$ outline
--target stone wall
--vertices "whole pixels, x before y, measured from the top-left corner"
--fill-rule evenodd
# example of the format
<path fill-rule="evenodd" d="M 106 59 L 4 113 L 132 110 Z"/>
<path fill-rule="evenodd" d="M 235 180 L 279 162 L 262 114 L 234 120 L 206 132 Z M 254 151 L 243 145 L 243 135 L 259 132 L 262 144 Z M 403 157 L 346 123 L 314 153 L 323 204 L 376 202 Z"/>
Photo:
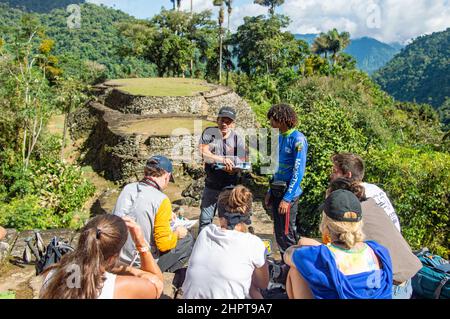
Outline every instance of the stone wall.
<path fill-rule="evenodd" d="M 89 107 L 78 110 L 71 118 L 70 126 L 72 138 L 89 135 L 85 146 L 87 151 L 84 160 L 85 164 L 91 164 L 94 170 L 102 174 L 105 178 L 121 184 L 136 180 L 141 178 L 145 163 L 149 156 L 156 154 L 164 155 L 172 159 L 176 166 L 176 174 L 184 174 L 182 163 L 195 163 L 198 158 L 197 149 L 199 137 L 194 135 L 166 136 L 146 135 L 135 133 L 128 133 L 123 130 L 123 125 L 134 121 L 156 117 L 163 117 L 172 118 L 176 116 L 188 116 L 215 121 L 219 109 L 223 106 L 231 106 L 237 109 L 237 128 L 253 128 L 257 127 L 256 117 L 247 103 L 229 88 L 221 86 L 211 86 L 212 90 L 190 97 L 152 97 L 134 96 L 123 92 L 115 88 L 103 86 L 103 94 L 98 95 L 98 101 L 105 103 L 92 102 Z"/>
<path fill-rule="evenodd" d="M 179 97 L 177 96 L 167 96 L 163 97 L 153 96 L 135 96 L 114 88 L 105 98 L 105 105 L 115 110 L 126 113 L 145 115 L 162 114 L 177 114 L 181 113 L 201 116 L 207 112 L 203 97 L 199 95 Z"/>

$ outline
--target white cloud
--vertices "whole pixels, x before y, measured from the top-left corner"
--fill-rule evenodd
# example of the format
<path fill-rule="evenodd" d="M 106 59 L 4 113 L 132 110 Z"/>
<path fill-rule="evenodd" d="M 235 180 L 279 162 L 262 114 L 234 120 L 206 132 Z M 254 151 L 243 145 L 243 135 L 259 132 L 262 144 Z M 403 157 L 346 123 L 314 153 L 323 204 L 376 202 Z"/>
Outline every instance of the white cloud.
<path fill-rule="evenodd" d="M 292 21 L 289 30 L 294 33 L 314 33 L 325 32 L 333 28 L 350 32 L 353 38 L 369 36 L 384 42 L 405 42 L 420 35 L 443 30 L 450 27 L 450 0 L 301 0 L 285 0 L 285 4 L 276 9 L 277 13 L 283 13 L 289 16 Z M 152 9 L 145 17 L 153 15 L 160 9 L 161 4 L 170 9 L 171 5 L 170 0 L 149 0 L 132 0 L 87 0 L 94 3 L 103 3 L 111 6 L 115 3 L 117 8 L 138 16 L 148 10 L 148 5 Z M 242 22 L 245 16 L 254 16 L 267 13 L 267 8 L 253 4 L 253 0 L 235 0 L 231 20 L 231 29 L 235 31 Z M 216 19 L 218 8 L 213 6 L 212 0 L 194 0 L 194 11 L 198 12 L 207 9 L 211 9 Z M 190 0 L 182 0 L 182 10 L 190 10 Z"/>
<path fill-rule="evenodd" d="M 289 29 L 295 33 L 308 33 L 326 31 L 334 27 L 342 31 L 349 31 L 353 38 L 365 36 L 373 37 L 385 42 L 405 42 L 420 35 L 437 31 L 443 30 L 450 26 L 450 5 L 449 0 L 348 0 L 286 0 L 285 5 L 281 8 L 284 13 L 289 15 L 293 21 Z"/>

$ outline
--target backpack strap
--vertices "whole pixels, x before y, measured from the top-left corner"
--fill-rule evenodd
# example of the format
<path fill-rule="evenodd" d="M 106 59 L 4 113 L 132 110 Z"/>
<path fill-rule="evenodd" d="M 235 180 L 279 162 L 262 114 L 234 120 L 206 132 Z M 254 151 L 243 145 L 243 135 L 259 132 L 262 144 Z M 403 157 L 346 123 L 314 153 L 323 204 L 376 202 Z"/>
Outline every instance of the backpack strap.
<path fill-rule="evenodd" d="M 449 279 L 449 277 L 447 276 L 443 278 L 439 284 L 439 285 L 436 289 L 433 296 L 435 300 L 436 299 L 439 299 L 441 294 L 442 289 L 445 285 Z"/>

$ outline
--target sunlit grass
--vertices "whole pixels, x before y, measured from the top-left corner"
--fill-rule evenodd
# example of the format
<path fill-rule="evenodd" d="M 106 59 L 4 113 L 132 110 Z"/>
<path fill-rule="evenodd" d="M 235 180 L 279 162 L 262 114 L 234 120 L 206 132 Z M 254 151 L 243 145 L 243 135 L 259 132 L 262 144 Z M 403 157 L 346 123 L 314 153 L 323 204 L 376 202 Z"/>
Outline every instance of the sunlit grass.
<path fill-rule="evenodd" d="M 175 78 L 133 78 L 131 79 L 118 79 L 109 81 L 108 84 L 119 85 L 121 90 L 134 95 L 149 96 L 191 96 L 204 91 L 211 89 L 207 86 L 205 81 L 197 79 Z"/>

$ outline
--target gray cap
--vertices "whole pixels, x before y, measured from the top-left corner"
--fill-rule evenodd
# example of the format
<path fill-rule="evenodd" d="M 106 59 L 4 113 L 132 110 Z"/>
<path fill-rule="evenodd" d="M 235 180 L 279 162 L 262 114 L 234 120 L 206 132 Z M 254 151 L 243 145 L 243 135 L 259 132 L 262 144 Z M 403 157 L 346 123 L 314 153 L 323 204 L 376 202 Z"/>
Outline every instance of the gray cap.
<path fill-rule="evenodd" d="M 227 106 L 225 106 L 220 109 L 217 117 L 226 117 L 231 119 L 234 121 L 236 118 L 236 112 L 234 108 Z"/>

